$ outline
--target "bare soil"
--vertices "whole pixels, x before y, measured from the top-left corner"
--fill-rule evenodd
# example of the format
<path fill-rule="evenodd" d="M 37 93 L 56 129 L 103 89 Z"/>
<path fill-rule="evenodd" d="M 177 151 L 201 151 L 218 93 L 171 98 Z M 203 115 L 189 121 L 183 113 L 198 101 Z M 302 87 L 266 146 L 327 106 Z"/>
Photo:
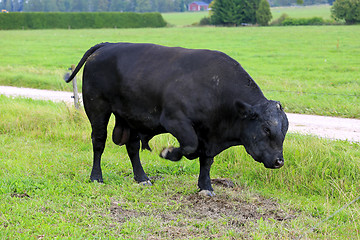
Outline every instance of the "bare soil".
<path fill-rule="evenodd" d="M 207 197 L 197 194 L 193 194 L 185 196 L 181 194 L 170 197 L 167 203 L 163 203 L 170 205 L 176 202 L 179 206 L 176 210 L 163 212 L 151 211 L 137 211 L 133 209 L 128 209 L 124 203 L 113 199 L 110 209 L 112 218 L 121 225 L 122 224 L 134 218 L 145 217 L 151 216 L 159 221 L 162 226 L 161 230 L 154 232 L 150 239 L 186 239 L 190 236 L 194 238 L 206 235 L 211 238 L 221 237 L 210 232 L 209 228 L 193 229 L 191 223 L 200 223 L 209 222 L 210 228 L 212 223 L 218 227 L 220 223 L 222 230 L 230 230 L 241 234 L 242 238 L 250 238 L 249 234 L 250 229 L 248 225 L 256 222 L 261 219 L 264 221 L 271 219 L 276 222 L 284 222 L 297 217 L 296 211 L 292 210 L 284 210 L 278 202 L 274 199 L 267 199 L 257 194 L 251 193 L 244 189 L 234 185 L 233 181 L 226 179 L 212 179 L 213 184 L 218 185 L 217 189 L 218 195 L 211 197 Z"/>

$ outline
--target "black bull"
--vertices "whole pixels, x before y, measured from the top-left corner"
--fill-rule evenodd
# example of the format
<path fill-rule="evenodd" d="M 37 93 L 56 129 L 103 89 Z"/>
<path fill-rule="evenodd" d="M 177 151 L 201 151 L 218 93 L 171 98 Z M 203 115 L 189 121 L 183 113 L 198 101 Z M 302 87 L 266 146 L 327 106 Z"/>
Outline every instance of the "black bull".
<path fill-rule="evenodd" d="M 148 142 L 154 135 L 169 132 L 178 140 L 180 148 L 167 147 L 159 154 L 163 158 L 178 162 L 183 156 L 189 159 L 200 158 L 200 170 L 198 185 L 201 191 L 207 195 L 214 195 L 210 179 L 210 170 L 214 157 L 222 151 L 232 146 L 243 145 L 248 153 L 257 161 L 262 163 L 268 168 L 279 168 L 283 166 L 283 143 L 288 127 L 288 120 L 279 102 L 266 99 L 259 87 L 239 63 L 225 54 L 217 51 L 188 49 L 167 47 L 151 44 L 113 43 L 101 43 L 89 49 L 82 58 L 73 73 L 66 81 L 70 82 L 84 64 L 83 81 L 83 99 L 85 110 L 91 124 L 94 159 L 90 179 L 94 181 L 103 182 L 100 163 L 107 136 L 107 125 L 111 114 L 115 115 L 115 125 L 112 138 L 115 144 L 125 145 L 132 164 L 135 179 L 138 183 L 151 184 L 142 167 L 139 157 L 140 141 L 143 149 L 150 149 Z"/>

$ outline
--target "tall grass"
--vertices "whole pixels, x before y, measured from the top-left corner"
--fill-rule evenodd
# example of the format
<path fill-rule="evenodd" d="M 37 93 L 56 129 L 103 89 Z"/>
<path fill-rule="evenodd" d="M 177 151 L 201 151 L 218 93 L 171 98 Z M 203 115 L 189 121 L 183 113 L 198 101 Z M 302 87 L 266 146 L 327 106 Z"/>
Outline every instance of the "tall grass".
<path fill-rule="evenodd" d="M 186 160 L 175 163 L 158 158 L 158 153 L 164 146 L 176 144 L 175 140 L 167 134 L 157 137 L 149 143 L 154 152 L 140 152 L 145 171 L 151 176 L 157 176 L 157 180 L 152 188 L 139 188 L 134 182 L 130 163 L 124 147 L 117 147 L 111 141 L 109 136 L 102 163 L 105 185 L 88 183 L 92 160 L 92 150 L 90 138 L 90 126 L 84 113 L 64 104 L 24 99 L 12 99 L 0 96 L 0 153 L 1 157 L 0 168 L 0 238 L 31 238 L 44 236 L 50 238 L 141 238 L 152 234 L 171 224 L 183 230 L 184 225 L 158 218 L 159 213 L 171 213 L 186 208 L 183 201 L 173 201 L 174 195 L 178 199 L 186 198 L 197 192 L 196 182 L 199 169 L 197 160 L 192 161 Z M 215 190 L 221 198 L 232 199 L 246 199 L 251 202 L 256 192 L 279 201 L 283 207 L 297 212 L 295 219 L 282 224 L 270 221 L 260 221 L 246 224 L 242 230 L 255 233 L 252 238 L 290 238 L 301 234 L 357 196 L 360 191 L 360 156 L 358 144 L 339 141 L 320 140 L 312 137 L 288 134 L 284 147 L 286 163 L 284 167 L 278 170 L 266 169 L 248 156 L 242 147 L 231 148 L 216 157 L 212 170 L 212 178 L 229 178 L 239 186 L 230 193 L 215 186 Z M 359 212 L 359 203 L 356 203 L 320 226 L 317 232 L 306 232 L 306 236 L 311 238 L 350 239 L 358 238 Z M 178 221 L 188 223 L 187 227 L 199 229 L 198 236 L 202 239 L 211 233 L 203 232 L 207 225 L 224 239 L 245 236 L 232 233 L 230 228 L 223 228 L 219 222 L 207 220 L 192 222 L 185 216 L 177 215 Z M 110 203 L 116 200 L 120 201 L 124 209 L 145 213 L 137 218 L 123 219 L 120 223 L 110 216 Z M 230 220 L 223 219 L 227 225 Z M 112 119 L 109 130 L 114 124 Z"/>

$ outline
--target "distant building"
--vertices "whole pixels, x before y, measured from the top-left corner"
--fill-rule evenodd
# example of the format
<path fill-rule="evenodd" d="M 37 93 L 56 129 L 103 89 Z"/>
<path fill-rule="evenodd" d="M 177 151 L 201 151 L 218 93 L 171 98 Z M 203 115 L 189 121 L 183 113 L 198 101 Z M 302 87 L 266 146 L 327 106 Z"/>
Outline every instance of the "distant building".
<path fill-rule="evenodd" d="M 188 10 L 191 11 L 206 11 L 208 10 L 209 4 L 206 3 L 201 1 L 197 1 L 190 3 L 188 6 Z"/>

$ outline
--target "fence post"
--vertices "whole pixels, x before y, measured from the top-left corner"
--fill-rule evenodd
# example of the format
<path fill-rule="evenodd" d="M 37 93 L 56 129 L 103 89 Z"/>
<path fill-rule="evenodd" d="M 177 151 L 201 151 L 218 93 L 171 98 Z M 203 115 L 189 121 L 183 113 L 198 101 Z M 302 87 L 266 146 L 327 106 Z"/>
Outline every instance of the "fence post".
<path fill-rule="evenodd" d="M 74 98 L 74 104 L 76 109 L 79 109 L 79 97 L 78 93 L 77 84 L 76 77 L 74 77 L 72 81 L 73 86 L 73 90 L 74 96 L 71 97 Z M 71 68 L 68 69 L 72 71 L 72 73 L 75 69 L 75 65 L 71 65 Z"/>

